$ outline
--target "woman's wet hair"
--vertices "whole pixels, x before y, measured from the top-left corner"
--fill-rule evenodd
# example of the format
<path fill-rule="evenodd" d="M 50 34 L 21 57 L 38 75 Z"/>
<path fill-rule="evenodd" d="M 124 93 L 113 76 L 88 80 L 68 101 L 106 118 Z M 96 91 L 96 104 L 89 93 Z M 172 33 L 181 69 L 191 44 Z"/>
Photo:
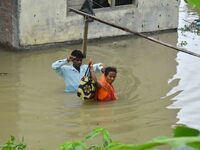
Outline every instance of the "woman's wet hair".
<path fill-rule="evenodd" d="M 77 58 L 84 58 L 84 57 L 83 53 L 79 50 L 76 50 L 76 49 L 72 51 L 71 56 L 73 56 Z"/>
<path fill-rule="evenodd" d="M 113 72 L 117 73 L 117 71 L 116 67 L 107 67 L 106 66 L 105 71 L 104 73 L 106 77 L 109 73 L 109 72 Z"/>

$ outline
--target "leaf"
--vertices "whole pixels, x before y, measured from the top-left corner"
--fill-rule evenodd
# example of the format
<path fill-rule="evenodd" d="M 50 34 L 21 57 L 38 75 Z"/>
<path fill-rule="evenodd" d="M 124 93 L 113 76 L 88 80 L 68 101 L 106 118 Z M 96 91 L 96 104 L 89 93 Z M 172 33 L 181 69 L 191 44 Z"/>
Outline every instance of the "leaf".
<path fill-rule="evenodd" d="M 186 137 L 195 136 L 199 136 L 200 134 L 199 130 L 198 130 L 184 126 L 180 126 L 176 127 L 173 131 L 174 135 L 174 137 Z"/>
<path fill-rule="evenodd" d="M 108 131 L 106 130 L 104 130 L 103 133 L 103 144 L 104 148 L 112 142 L 112 140 Z"/>
<path fill-rule="evenodd" d="M 111 140 L 109 132 L 105 129 L 103 128 L 95 128 L 97 129 L 93 129 L 93 131 L 89 134 L 86 136 L 84 141 L 86 141 L 90 140 L 94 138 L 100 134 L 104 135 L 103 136 L 103 143 L 104 147 L 105 147 L 113 141 Z"/>
<path fill-rule="evenodd" d="M 192 142 L 194 143 L 187 144 L 187 145 L 196 149 L 196 150 L 200 150 L 200 142 Z"/>
<path fill-rule="evenodd" d="M 101 150 L 101 146 L 97 145 L 94 145 L 90 147 L 86 150 Z"/>
<path fill-rule="evenodd" d="M 198 0 L 187 0 L 188 3 L 193 6 L 199 9 L 200 9 L 200 1 Z"/>
<path fill-rule="evenodd" d="M 198 150 L 199 150 L 200 138 L 200 137 L 177 137 L 173 138 L 161 138 L 155 139 L 151 141 L 147 142 L 143 144 L 134 145 L 128 144 L 130 145 L 126 144 L 116 143 L 114 142 L 108 145 L 106 150 L 149 150 L 154 148 L 158 146 L 164 145 L 168 145 L 174 148 L 178 147 L 182 147 L 187 145 L 191 147 L 196 148 L 198 147 Z"/>
<path fill-rule="evenodd" d="M 126 144 L 127 145 L 117 142 L 113 142 L 107 146 L 106 150 L 133 150 L 133 145 L 130 146 Z"/>
<path fill-rule="evenodd" d="M 6 143 L 6 144 L 0 146 L 1 148 L 2 146 L 1 150 L 25 150 L 26 146 L 27 145 L 23 144 L 23 140 L 22 138 L 22 142 L 18 144 L 17 144 L 14 136 L 10 136 L 10 138 Z"/>
<path fill-rule="evenodd" d="M 98 135 L 102 133 L 104 133 L 102 132 L 106 129 L 102 128 L 94 128 L 96 129 L 92 129 L 94 130 L 86 136 L 85 137 L 85 141 L 91 140 L 92 139 Z"/>
<path fill-rule="evenodd" d="M 109 133 L 106 129 L 102 128 L 95 128 L 97 129 L 93 129 L 93 131 L 85 137 L 84 142 L 85 142 L 94 138 L 100 134 L 104 135 L 103 136 L 103 148 L 106 148 L 112 141 Z"/>
<path fill-rule="evenodd" d="M 71 142 L 67 142 L 60 146 L 59 149 L 60 150 L 86 150 L 87 148 L 87 146 L 81 141 L 73 141 Z"/>

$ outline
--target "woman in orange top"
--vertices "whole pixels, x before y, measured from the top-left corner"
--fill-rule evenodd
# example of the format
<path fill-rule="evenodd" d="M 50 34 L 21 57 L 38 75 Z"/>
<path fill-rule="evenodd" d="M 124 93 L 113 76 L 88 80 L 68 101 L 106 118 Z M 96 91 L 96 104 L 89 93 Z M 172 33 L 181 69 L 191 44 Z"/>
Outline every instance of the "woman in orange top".
<path fill-rule="evenodd" d="M 98 85 L 97 88 L 96 99 L 100 101 L 115 100 L 117 99 L 116 93 L 114 88 L 112 84 L 114 81 L 117 75 L 117 69 L 114 67 L 106 67 L 104 71 L 104 74 L 102 74 L 101 78 L 97 84 Z M 90 66 L 91 75 L 93 80 L 97 81 L 95 74 L 93 71 L 92 65 L 90 65 L 91 67 Z"/>

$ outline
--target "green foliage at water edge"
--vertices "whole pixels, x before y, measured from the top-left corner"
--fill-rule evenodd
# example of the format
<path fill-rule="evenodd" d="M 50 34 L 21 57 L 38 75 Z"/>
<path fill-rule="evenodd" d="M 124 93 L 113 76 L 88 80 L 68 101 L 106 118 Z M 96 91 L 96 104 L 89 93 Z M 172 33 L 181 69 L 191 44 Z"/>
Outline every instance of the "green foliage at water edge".
<path fill-rule="evenodd" d="M 193 6 L 199 9 L 200 9 L 200 0 L 187 0 L 188 3 Z"/>
<path fill-rule="evenodd" d="M 9 137 L 11 138 L 5 143 L 6 144 L 0 145 L 1 150 L 25 150 L 26 148 L 26 144 L 25 146 L 23 138 L 22 141 L 18 143 L 16 141 L 14 136 Z"/>
<path fill-rule="evenodd" d="M 193 148 L 197 150 L 200 150 L 200 134 L 199 130 L 198 130 L 184 126 L 178 126 L 173 130 L 174 136 L 172 137 L 163 137 L 165 136 L 155 138 L 150 141 L 146 142 L 142 144 L 125 144 L 118 142 L 114 141 L 113 142 L 109 133 L 106 129 L 102 128 L 98 128 L 94 129 L 87 135 L 81 140 L 73 141 L 69 141 L 61 145 L 58 149 L 59 150 L 158 150 L 160 146 L 165 145 L 169 146 L 172 148 L 186 147 L 185 146 Z M 5 144 L 1 145 L 0 146 L 1 150 L 24 150 L 27 148 L 23 141 L 18 144 L 13 136 L 11 136 L 11 137 Z M 87 142 L 92 140 L 98 136 L 102 136 L 102 140 L 101 142 L 95 145 L 91 145 L 87 144 Z"/>

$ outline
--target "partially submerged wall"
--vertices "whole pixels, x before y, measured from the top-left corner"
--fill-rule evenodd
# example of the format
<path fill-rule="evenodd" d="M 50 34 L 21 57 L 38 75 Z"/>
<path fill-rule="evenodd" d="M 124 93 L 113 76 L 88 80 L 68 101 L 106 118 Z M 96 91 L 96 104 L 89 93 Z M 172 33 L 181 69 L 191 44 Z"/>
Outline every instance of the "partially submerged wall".
<path fill-rule="evenodd" d="M 9 27 L 8 31 L 15 35 L 10 37 L 6 40 L 13 45 L 16 46 L 16 42 L 18 42 L 19 47 L 23 47 L 25 48 L 30 46 L 43 44 L 64 42 L 68 42 L 72 41 L 81 40 L 83 36 L 84 25 L 84 21 L 83 17 L 77 14 L 68 11 L 69 4 L 67 0 L 24 0 L 18 0 L 18 8 L 19 12 L 18 13 L 19 17 L 18 21 L 18 25 L 13 24 L 14 28 L 19 29 L 19 32 L 13 32 L 13 28 Z M 145 32 L 177 28 L 178 20 L 178 11 L 179 1 L 173 0 L 157 0 L 153 1 L 139 0 L 135 0 L 134 4 L 121 6 L 118 6 L 114 8 L 106 8 L 94 9 L 96 16 L 104 20 L 130 29 L 139 32 Z M 95 21 L 89 23 L 89 27 L 88 36 L 89 39 L 112 36 L 123 35 L 128 33 L 101 23 Z M 80 2 L 85 0 L 75 0 Z M 3 35 L 6 35 L 6 32 L 3 32 Z M 2 0 L 5 1 L 13 1 L 11 0 Z M 12 40 L 14 36 L 15 40 Z"/>
<path fill-rule="evenodd" d="M 27 0 L 21 0 L 21 8 L 19 25 L 20 33 L 20 45 L 30 45 L 48 43 L 69 41 L 80 40 L 83 36 L 84 24 L 84 20 L 82 16 L 76 14 L 71 12 L 67 12 L 67 4 L 65 0 L 60 1 L 48 0 L 48 5 L 46 0 L 35 0 L 34 3 Z M 95 11 L 96 16 L 108 21 L 118 24 L 126 26 L 130 28 L 134 27 L 133 20 L 134 22 L 134 6 L 130 7 L 130 5 L 128 10 L 126 6 L 120 9 L 113 10 L 106 8 L 99 9 Z M 90 23 L 89 24 L 89 28 L 88 37 L 89 39 L 103 37 L 121 35 L 126 33 L 122 31 L 103 24 L 95 21 Z"/>
<path fill-rule="evenodd" d="M 18 30 L 17 26 L 18 22 L 17 15 L 17 0 L 0 0 L 0 43 L 3 44 L 9 45 L 11 46 L 18 47 Z"/>
<path fill-rule="evenodd" d="M 77 17 L 78 18 L 70 18 L 72 17 L 67 18 L 66 5 L 67 5 L 66 0 L 33 0 L 35 1 L 29 0 L 21 0 L 21 9 L 19 22 L 20 38 L 20 45 L 24 46 L 29 45 L 41 44 L 68 41 L 69 39 L 74 40 L 76 40 L 75 35 L 73 34 L 80 34 L 79 30 L 81 30 L 79 26 L 81 26 L 75 21 L 81 19 Z M 75 24 L 78 26 L 76 28 L 72 28 Z"/>

